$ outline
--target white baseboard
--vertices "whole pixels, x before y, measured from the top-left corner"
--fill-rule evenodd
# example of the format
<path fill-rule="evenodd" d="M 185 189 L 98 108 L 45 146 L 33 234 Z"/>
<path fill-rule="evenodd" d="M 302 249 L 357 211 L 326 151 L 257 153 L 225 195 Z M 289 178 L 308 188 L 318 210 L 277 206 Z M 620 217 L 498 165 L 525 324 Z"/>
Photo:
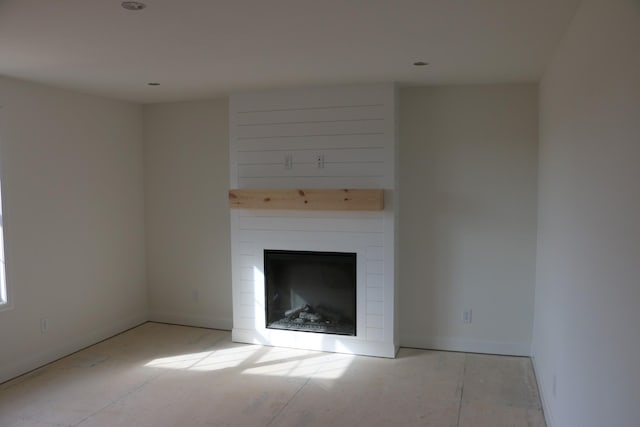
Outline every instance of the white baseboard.
<path fill-rule="evenodd" d="M 402 335 L 400 339 L 400 347 L 407 347 L 449 351 L 456 351 L 474 353 L 480 353 L 517 356 L 530 356 L 531 346 L 530 342 L 507 342 L 453 338 L 413 336 L 409 335 Z"/>
<path fill-rule="evenodd" d="M 169 312 L 152 312 L 149 316 L 150 321 L 175 324 L 224 330 L 232 330 L 232 319 L 228 318 L 218 318 L 210 316 L 200 316 L 181 313 Z"/>
<path fill-rule="evenodd" d="M 35 369 L 71 354 L 77 351 L 118 334 L 126 330 L 140 325 L 147 321 L 147 314 L 144 313 L 115 321 L 107 327 L 98 329 L 78 337 L 74 337 L 53 347 L 37 353 L 26 356 L 12 363 L 6 364 L 0 367 L 0 383 L 4 382 Z"/>
<path fill-rule="evenodd" d="M 360 340 L 345 336 L 341 340 L 339 335 L 335 340 L 322 339 L 318 339 L 319 334 L 310 334 L 306 332 L 278 330 L 267 330 L 268 338 L 255 330 L 234 328 L 232 331 L 232 341 L 243 343 L 317 351 L 390 358 L 395 358 L 398 349 L 392 343 L 384 342 L 375 342 Z"/>
<path fill-rule="evenodd" d="M 556 425 L 548 401 L 547 397 L 545 394 L 545 390 L 548 390 L 543 381 L 536 363 L 535 353 L 532 353 L 531 359 L 533 367 L 535 377 L 537 382 L 540 399 L 542 404 L 543 412 L 547 427 L 555 427 Z"/>

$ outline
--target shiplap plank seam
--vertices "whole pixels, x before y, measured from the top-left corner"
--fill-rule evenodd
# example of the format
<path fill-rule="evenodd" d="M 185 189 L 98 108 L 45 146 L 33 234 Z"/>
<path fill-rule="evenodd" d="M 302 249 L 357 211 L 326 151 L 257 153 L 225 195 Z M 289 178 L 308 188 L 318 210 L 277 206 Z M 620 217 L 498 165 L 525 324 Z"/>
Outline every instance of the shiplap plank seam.
<path fill-rule="evenodd" d="M 262 126 L 281 125 L 304 124 L 332 123 L 347 122 L 353 122 L 376 121 L 383 121 L 385 118 L 365 118 L 363 119 L 339 119 L 331 120 L 301 121 L 279 122 L 268 122 L 250 123 L 238 124 L 235 126 L 242 127 Z"/>
<path fill-rule="evenodd" d="M 375 104 L 365 104 L 343 105 L 320 106 L 304 107 L 288 108 L 276 109 L 272 109 L 250 110 L 236 111 L 235 114 L 258 113 L 264 112 L 289 111 L 297 111 L 314 110 L 331 109 L 348 108 L 371 107 L 383 107 L 386 105 L 383 103 L 379 103 Z"/>
<path fill-rule="evenodd" d="M 268 139 L 289 138 L 293 138 L 302 137 L 306 138 L 319 137 L 347 136 L 356 136 L 379 135 L 384 135 L 386 132 L 360 132 L 358 133 L 341 133 L 319 134 L 305 134 L 283 135 L 263 136 L 241 137 L 235 138 L 238 140 L 257 140 Z"/>

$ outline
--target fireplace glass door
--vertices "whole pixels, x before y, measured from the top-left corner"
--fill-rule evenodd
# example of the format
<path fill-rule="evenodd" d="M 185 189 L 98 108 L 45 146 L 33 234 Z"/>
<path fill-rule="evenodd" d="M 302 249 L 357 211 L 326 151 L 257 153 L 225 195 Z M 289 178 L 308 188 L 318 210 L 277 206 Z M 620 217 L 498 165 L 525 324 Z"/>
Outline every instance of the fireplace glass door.
<path fill-rule="evenodd" d="M 279 329 L 356 336 L 356 253 L 264 250 L 264 265 L 266 296 L 266 327 L 272 329 Z"/>

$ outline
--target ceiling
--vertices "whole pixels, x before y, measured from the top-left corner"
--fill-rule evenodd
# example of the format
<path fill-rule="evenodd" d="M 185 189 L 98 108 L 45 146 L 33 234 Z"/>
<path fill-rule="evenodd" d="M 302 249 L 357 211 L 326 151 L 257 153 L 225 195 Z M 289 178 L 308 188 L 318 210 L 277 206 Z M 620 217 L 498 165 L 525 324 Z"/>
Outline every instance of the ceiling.
<path fill-rule="evenodd" d="M 12 77 L 114 98 L 146 103 L 218 97 L 236 91 L 298 86 L 394 81 L 402 85 L 532 82 L 539 79 L 576 10 L 579 0 L 143 0 L 148 7 L 140 11 L 124 10 L 120 0 L 0 0 L 0 75 Z M 416 61 L 427 61 L 429 65 L 421 67 L 411 65 Z M 159 82 L 160 86 L 147 86 L 148 82 Z"/>

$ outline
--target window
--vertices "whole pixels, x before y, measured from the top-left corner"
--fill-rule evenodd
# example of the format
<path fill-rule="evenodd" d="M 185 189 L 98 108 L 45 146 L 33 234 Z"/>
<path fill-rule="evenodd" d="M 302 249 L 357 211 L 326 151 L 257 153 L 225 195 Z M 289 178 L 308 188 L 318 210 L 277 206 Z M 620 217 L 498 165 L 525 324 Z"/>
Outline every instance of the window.
<path fill-rule="evenodd" d="M 6 281 L 5 266 L 5 254 L 4 235 L 4 231 L 2 209 L 2 204 L 1 185 L 0 188 L 0 308 L 7 305 L 8 300 L 7 291 Z"/>

